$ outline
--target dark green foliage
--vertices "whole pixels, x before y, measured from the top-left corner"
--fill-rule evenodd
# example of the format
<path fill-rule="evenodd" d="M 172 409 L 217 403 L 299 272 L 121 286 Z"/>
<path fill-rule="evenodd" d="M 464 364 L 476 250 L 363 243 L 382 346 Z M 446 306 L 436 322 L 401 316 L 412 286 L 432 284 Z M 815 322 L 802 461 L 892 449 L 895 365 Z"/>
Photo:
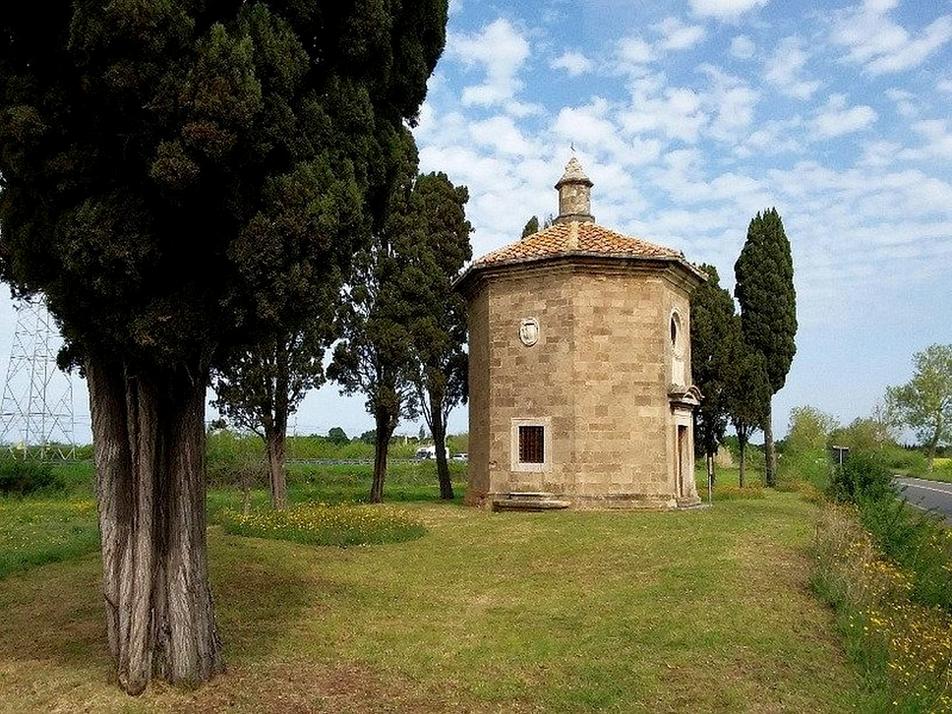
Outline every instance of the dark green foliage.
<path fill-rule="evenodd" d="M 453 281 L 472 257 L 470 238 L 472 228 L 464 213 L 469 196 L 466 186 L 455 187 L 443 172 L 418 176 L 413 186 L 406 230 L 394 239 L 406 263 L 406 275 L 409 297 L 416 307 L 408 326 L 413 345 L 414 370 L 412 377 L 416 390 L 416 399 L 434 440 L 441 486 L 445 498 L 453 499 L 446 454 L 446 422 L 451 410 L 468 398 L 468 356 L 464 348 L 467 327 L 465 299 L 454 288 Z M 421 441 L 426 434 L 421 426 Z"/>
<path fill-rule="evenodd" d="M 374 444 L 376 440 L 376 430 L 369 430 L 362 433 L 359 438 L 360 441 L 367 444 Z"/>
<path fill-rule="evenodd" d="M 783 387 L 796 351 L 795 337 L 797 329 L 796 297 L 793 279 L 794 272 L 790 245 L 785 233 L 782 220 L 774 207 L 762 213 L 758 213 L 750 223 L 745 244 L 735 266 L 735 295 L 741 306 L 743 340 L 754 350 L 762 354 L 771 396 Z M 764 424 L 767 464 L 765 476 L 768 485 L 775 485 L 776 459 L 773 440 L 769 399 Z"/>
<path fill-rule="evenodd" d="M 51 464 L 30 460 L 20 460 L 9 458 L 1 458 L 0 463 L 0 494 L 21 496 L 31 494 L 61 491 L 65 488 L 65 482 L 61 476 L 55 472 Z"/>
<path fill-rule="evenodd" d="M 301 323 L 313 301 L 340 282 L 342 269 L 377 216 L 391 177 L 391 148 L 405 121 L 414 119 L 445 38 L 446 0 L 350 4 L 123 2 L 106 3 L 4 4 L 0 12 L 0 226 L 3 234 L 0 273 L 19 290 L 44 292 L 69 341 L 72 359 L 100 350 L 145 369 L 179 366 L 198 371 L 232 348 Z"/>
<path fill-rule="evenodd" d="M 789 242 L 785 234 L 782 220 L 774 207 L 755 216 L 748 229 L 747 239 L 735 266 L 736 287 L 735 295 L 741 307 L 743 336 L 746 342 L 766 358 L 767 375 L 773 393 L 782 389 L 796 351 L 795 336 L 797 331 L 796 296 L 793 281 L 794 270 Z"/>
<path fill-rule="evenodd" d="M 727 399 L 726 384 L 731 366 L 731 352 L 733 348 L 733 340 L 736 336 L 734 303 L 728 291 L 720 287 L 717 269 L 709 265 L 700 265 L 699 269 L 707 274 L 708 280 L 693 293 L 691 300 L 691 370 L 694 381 L 704 397 L 699 408 L 695 410 L 695 439 L 698 450 L 705 455 L 713 456 L 723 441 L 729 417 L 729 404 Z"/>
<path fill-rule="evenodd" d="M 340 312 L 338 331 L 340 338 L 327 374 L 340 384 L 344 394 L 363 393 L 366 397 L 366 409 L 374 416 L 377 441 L 377 470 L 372 497 L 375 502 L 382 499 L 389 440 L 401 418 L 415 415 L 412 356 L 413 340 L 409 326 L 415 315 L 413 270 L 404 253 L 414 237 L 415 219 L 411 208 L 413 187 L 417 172 L 417 154 L 412 135 L 405 129 L 399 142 L 394 144 L 393 164 L 396 168 L 394 186 L 386 206 L 386 216 L 380 228 L 373 233 L 369 246 L 355 256 L 353 277 Z"/>
<path fill-rule="evenodd" d="M 523 229 L 521 237 L 523 239 L 538 232 L 540 228 L 539 220 L 537 216 L 533 215 L 527 222 Z"/>
<path fill-rule="evenodd" d="M 880 456 L 873 452 L 860 451 L 849 455 L 841 466 L 836 465 L 826 494 L 835 501 L 851 503 L 859 503 L 865 501 L 874 501 L 892 497 L 894 493 L 891 485 L 892 475 Z"/>
<path fill-rule="evenodd" d="M 771 393 L 763 355 L 753 350 L 741 337 L 739 317 L 734 316 L 731 327 L 726 338 L 731 346 L 723 385 L 723 395 L 731 421 L 735 429 L 739 445 L 740 485 L 744 487 L 744 472 L 747 458 L 746 451 L 747 442 L 754 431 L 762 428 L 768 413 L 768 406 Z"/>
<path fill-rule="evenodd" d="M 350 440 L 345 431 L 340 427 L 334 427 L 329 430 L 327 438 L 331 443 L 339 445 L 349 443 Z"/>

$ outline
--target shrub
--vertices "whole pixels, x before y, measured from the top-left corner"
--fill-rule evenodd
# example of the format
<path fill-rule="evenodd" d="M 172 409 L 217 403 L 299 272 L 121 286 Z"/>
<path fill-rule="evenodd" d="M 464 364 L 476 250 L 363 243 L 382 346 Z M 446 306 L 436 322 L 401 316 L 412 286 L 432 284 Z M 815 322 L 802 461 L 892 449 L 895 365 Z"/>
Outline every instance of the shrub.
<path fill-rule="evenodd" d="M 65 484 L 63 478 L 55 473 L 51 464 L 35 461 L 17 460 L 8 458 L 0 460 L 0 493 L 7 495 L 23 495 L 63 490 Z"/>
<path fill-rule="evenodd" d="M 319 504 L 298 506 L 282 510 L 266 510 L 243 514 L 229 510 L 222 513 L 221 522 L 226 532 L 235 535 L 285 540 L 312 545 L 350 546 L 400 542 L 421 537 L 427 531 L 421 521 L 403 512 L 377 506 L 351 506 L 347 505 L 331 506 Z"/>
<path fill-rule="evenodd" d="M 879 454 L 874 452 L 856 452 L 850 454 L 843 464 L 835 467 L 826 493 L 832 500 L 843 503 L 857 503 L 861 500 L 875 500 L 891 497 L 893 493 L 891 485 L 892 475 Z"/>

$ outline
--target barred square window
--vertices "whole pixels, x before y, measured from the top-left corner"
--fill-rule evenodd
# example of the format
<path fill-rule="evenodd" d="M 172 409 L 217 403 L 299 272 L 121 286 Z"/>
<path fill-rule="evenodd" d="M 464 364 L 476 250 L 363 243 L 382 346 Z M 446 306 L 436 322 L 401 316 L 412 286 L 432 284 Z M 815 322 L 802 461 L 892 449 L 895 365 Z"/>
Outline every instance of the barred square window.
<path fill-rule="evenodd" d="M 544 427 L 535 425 L 520 425 L 518 429 L 519 453 L 519 462 L 531 464 L 545 464 Z"/>

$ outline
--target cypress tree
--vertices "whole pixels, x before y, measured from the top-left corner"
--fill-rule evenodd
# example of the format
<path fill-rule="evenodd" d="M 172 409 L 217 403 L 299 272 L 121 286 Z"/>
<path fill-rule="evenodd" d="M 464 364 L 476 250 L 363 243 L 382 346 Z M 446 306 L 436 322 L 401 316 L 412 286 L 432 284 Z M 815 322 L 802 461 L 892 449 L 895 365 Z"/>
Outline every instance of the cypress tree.
<path fill-rule="evenodd" d="M 447 0 L 363 2 L 82 2 L 0 4 L 0 274 L 18 293 L 44 295 L 68 342 L 61 362 L 80 367 L 87 378 L 96 460 L 107 640 L 122 688 L 140 694 L 154 675 L 182 685 L 206 681 L 224 668 L 207 573 L 203 412 L 211 372 L 232 353 L 287 334 L 313 315 L 312 301 L 335 287 L 382 212 L 381 203 L 392 187 L 392 148 L 406 125 L 414 122 L 445 38 Z"/>
<path fill-rule="evenodd" d="M 719 276 L 715 267 L 701 264 L 700 269 L 707 274 L 708 280 L 693 293 L 691 299 L 691 355 L 693 380 L 704 396 L 700 406 L 695 411 L 695 438 L 698 449 L 705 455 L 708 475 L 713 483 L 714 477 L 714 457 L 723 440 L 729 416 L 725 387 L 731 360 L 732 338 L 731 333 L 735 316 L 734 302 L 729 292 L 719 285 Z"/>
<path fill-rule="evenodd" d="M 780 215 L 774 207 L 755 216 L 750 223 L 745 244 L 735 266 L 735 295 L 741 307 L 743 340 L 763 357 L 766 376 L 772 396 L 783 387 L 796 351 L 795 337 L 797 329 L 796 296 L 793 281 L 794 269 L 790 247 Z M 768 401 L 763 427 L 765 439 L 766 463 L 765 481 L 767 486 L 774 486 L 776 477 L 776 456 L 773 439 L 770 402 Z"/>

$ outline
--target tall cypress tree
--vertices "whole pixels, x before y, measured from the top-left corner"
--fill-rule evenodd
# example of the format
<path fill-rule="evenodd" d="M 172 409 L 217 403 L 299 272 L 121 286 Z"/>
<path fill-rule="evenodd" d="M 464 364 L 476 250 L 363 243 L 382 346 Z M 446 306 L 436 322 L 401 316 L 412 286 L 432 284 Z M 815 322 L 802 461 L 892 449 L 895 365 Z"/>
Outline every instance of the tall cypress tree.
<path fill-rule="evenodd" d="M 780 215 L 774 207 L 755 216 L 750 223 L 745 244 L 735 266 L 736 287 L 735 294 L 741 306 L 743 340 L 754 350 L 763 355 L 767 379 L 773 395 L 783 387 L 796 351 L 795 338 L 797 328 L 795 288 L 793 282 L 794 270 L 790 247 Z M 763 425 L 765 440 L 766 462 L 765 482 L 769 486 L 775 485 L 776 459 L 771 422 L 772 410 L 769 401 Z"/>
<path fill-rule="evenodd" d="M 87 379 L 96 458 L 106 631 L 121 687 L 140 694 L 153 676 L 188 685 L 206 680 L 224 667 L 208 579 L 205 512 L 204 411 L 210 372 L 233 353 L 292 331 L 313 314 L 307 308 L 347 267 L 371 227 L 377 226 L 392 183 L 391 147 L 417 113 L 446 36 L 447 0 L 348 2 L 92 2 L 0 3 L 0 276 L 20 294 L 44 294 L 68 342 L 62 361 L 81 366 Z"/>
<path fill-rule="evenodd" d="M 693 293 L 691 300 L 691 355 L 693 380 L 704 396 L 700 406 L 695 411 L 695 428 L 696 442 L 705 455 L 708 475 L 714 481 L 714 457 L 724 437 L 729 415 L 725 384 L 730 366 L 732 346 L 732 329 L 735 318 L 734 302 L 729 292 L 719 285 L 719 276 L 715 267 L 701 264 L 700 269 L 707 274 L 708 280 Z"/>

